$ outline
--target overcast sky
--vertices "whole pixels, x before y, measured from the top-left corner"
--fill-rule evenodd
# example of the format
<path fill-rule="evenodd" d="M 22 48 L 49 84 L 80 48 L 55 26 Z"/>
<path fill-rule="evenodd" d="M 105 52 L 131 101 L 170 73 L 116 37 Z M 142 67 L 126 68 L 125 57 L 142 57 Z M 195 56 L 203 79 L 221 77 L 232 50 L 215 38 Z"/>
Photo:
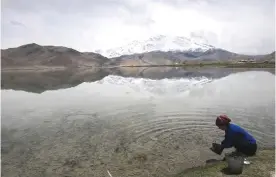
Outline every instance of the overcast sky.
<path fill-rule="evenodd" d="M 2 0 L 1 41 L 2 48 L 15 47 L 29 43 L 37 43 L 43 45 L 59 45 L 73 48 L 82 51 L 94 51 L 97 49 L 106 49 L 124 45 L 133 40 L 145 39 L 149 37 L 162 34 L 167 35 L 187 36 L 188 37 L 192 34 L 201 35 L 207 39 L 211 45 L 235 52 L 253 54 L 269 53 L 275 50 L 275 4 L 274 0 Z"/>

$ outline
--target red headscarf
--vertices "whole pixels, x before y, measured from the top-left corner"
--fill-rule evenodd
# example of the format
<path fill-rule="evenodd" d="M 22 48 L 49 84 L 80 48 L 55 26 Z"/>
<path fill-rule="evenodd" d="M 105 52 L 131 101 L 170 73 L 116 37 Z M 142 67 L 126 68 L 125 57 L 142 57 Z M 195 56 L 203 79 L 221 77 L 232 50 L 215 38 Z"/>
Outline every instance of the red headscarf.
<path fill-rule="evenodd" d="M 231 121 L 230 117 L 229 119 L 227 115 L 221 115 L 219 116 L 218 116 L 216 120 L 216 124 L 217 126 L 221 126 L 228 125 Z"/>

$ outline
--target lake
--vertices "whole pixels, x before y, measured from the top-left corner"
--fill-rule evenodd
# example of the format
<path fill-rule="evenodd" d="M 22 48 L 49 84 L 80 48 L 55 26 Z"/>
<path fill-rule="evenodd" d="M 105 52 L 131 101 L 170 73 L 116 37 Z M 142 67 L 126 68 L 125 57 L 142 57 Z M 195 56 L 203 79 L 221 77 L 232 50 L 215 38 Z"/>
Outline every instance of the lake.
<path fill-rule="evenodd" d="M 214 158 L 219 159 L 224 158 L 211 152 L 209 148 L 213 142 L 220 142 L 224 137 L 224 133 L 215 126 L 215 118 L 220 114 L 226 114 L 231 118 L 233 123 L 240 125 L 252 133 L 257 140 L 260 147 L 274 147 L 275 137 L 275 75 L 274 68 L 270 70 L 260 69 L 245 69 L 207 68 L 203 69 L 159 68 L 115 68 L 106 70 L 85 70 L 57 72 L 16 72 L 2 73 L 2 176 L 52 176 L 108 176 L 108 171 L 115 177 L 122 177 L 171 176 L 191 167 L 205 164 L 206 160 Z"/>

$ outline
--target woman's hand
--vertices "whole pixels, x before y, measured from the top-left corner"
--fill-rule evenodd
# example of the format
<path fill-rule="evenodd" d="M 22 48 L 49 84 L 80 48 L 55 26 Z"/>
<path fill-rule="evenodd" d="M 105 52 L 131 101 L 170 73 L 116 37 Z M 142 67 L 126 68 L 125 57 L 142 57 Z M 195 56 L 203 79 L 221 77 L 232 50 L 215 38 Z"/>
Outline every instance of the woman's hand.
<path fill-rule="evenodd" d="M 223 149 L 220 144 L 214 143 L 213 143 L 211 148 L 209 149 L 219 155 L 221 155 L 221 154 L 223 150 Z"/>

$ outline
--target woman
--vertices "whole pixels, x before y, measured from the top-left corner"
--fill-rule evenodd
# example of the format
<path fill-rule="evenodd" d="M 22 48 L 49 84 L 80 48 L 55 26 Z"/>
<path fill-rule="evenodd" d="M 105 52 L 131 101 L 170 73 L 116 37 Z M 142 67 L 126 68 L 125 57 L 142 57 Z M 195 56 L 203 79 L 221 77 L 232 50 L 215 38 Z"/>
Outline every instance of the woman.
<path fill-rule="evenodd" d="M 247 156 L 254 156 L 257 150 L 257 144 L 255 138 L 245 130 L 237 125 L 230 123 L 231 121 L 232 120 L 225 115 L 219 115 L 216 120 L 216 124 L 218 128 L 225 131 L 225 138 L 221 143 L 221 144 L 220 148 L 217 153 L 221 154 L 224 149 L 224 148 L 228 148 L 235 147 L 237 153 L 241 153 Z"/>

